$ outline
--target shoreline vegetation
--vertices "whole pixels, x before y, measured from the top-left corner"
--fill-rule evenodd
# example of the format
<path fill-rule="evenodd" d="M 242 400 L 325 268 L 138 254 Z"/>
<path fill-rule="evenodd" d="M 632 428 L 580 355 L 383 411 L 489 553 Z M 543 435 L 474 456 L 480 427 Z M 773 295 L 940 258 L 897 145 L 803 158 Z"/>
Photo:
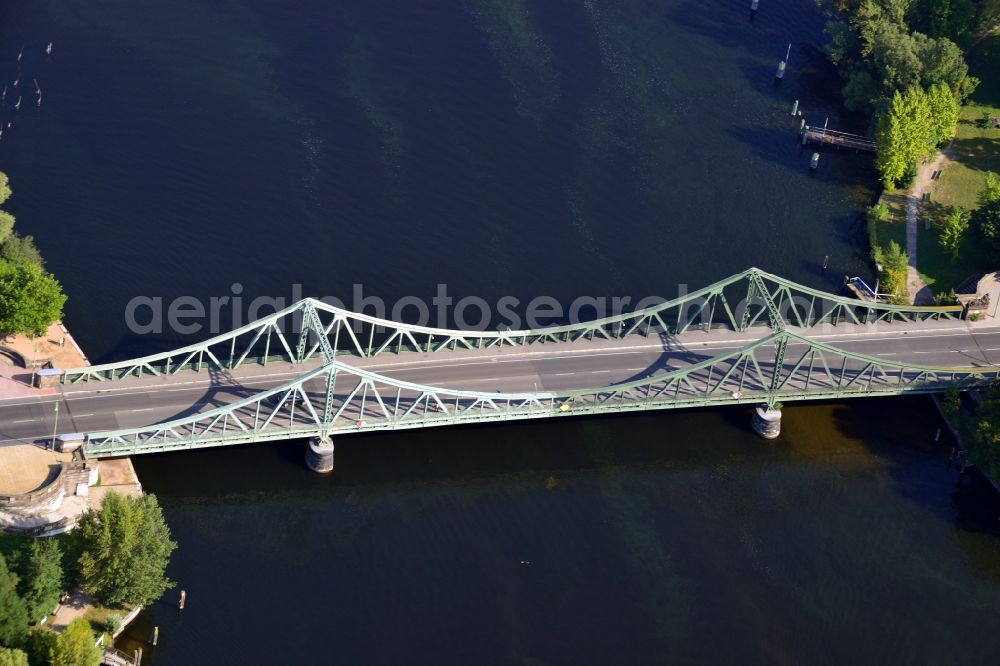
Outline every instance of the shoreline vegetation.
<path fill-rule="evenodd" d="M 876 164 L 885 188 L 877 202 L 866 210 L 871 256 L 876 266 L 880 287 L 893 303 L 954 304 L 958 287 L 1000 268 L 1000 117 L 1000 0 L 815 0 L 830 18 L 826 29 L 831 38 L 826 51 L 844 79 L 843 96 L 846 108 L 868 114 L 876 145 Z M 967 419 L 960 419 L 959 390 L 954 387 L 943 397 L 944 410 L 949 421 L 964 433 L 969 457 L 996 486 L 1000 476 L 1000 388 L 990 389 L 971 402 Z"/>
<path fill-rule="evenodd" d="M 881 291 L 895 303 L 954 304 L 954 289 L 973 274 L 1000 267 L 1000 251 L 983 251 L 992 230 L 975 212 L 985 204 L 986 172 L 1000 170 L 997 164 L 1000 131 L 992 128 L 992 118 L 1000 115 L 995 71 L 1000 70 L 1000 35 L 993 30 L 1000 21 L 1000 0 L 815 0 L 829 18 L 827 54 L 844 79 L 843 98 L 847 109 L 868 115 L 876 144 L 876 164 L 885 188 L 877 203 L 866 211 L 872 260 L 876 263 Z"/>
<path fill-rule="evenodd" d="M 156 496 L 149 494 L 134 497 L 109 491 L 100 508 L 85 511 L 76 529 L 53 537 L 37 538 L 0 534 L 0 666 L 11 664 L 38 666 L 99 666 L 103 651 L 95 645 L 100 636 L 107 646 L 121 627 L 123 619 L 133 607 L 148 605 L 175 585 L 164 573 L 176 543 L 172 541 Z M 92 598 L 94 603 L 59 631 L 50 622 L 68 590 L 80 590 L 75 596 Z"/>
<path fill-rule="evenodd" d="M 83 512 L 75 530 L 55 536 L 38 538 L 0 533 L 0 666 L 98 666 L 103 660 L 101 645 L 110 645 L 131 610 L 153 602 L 175 584 L 163 575 L 175 546 L 154 495 L 127 496 L 109 490 L 100 506 Z M 0 337 L 26 336 L 29 341 L 44 335 L 52 322 L 61 320 L 66 297 L 59 282 L 49 273 L 32 237 L 16 232 L 14 216 L 0 207 Z M 0 172 L 0 206 L 13 195 L 7 174 Z"/>
<path fill-rule="evenodd" d="M 5 210 L 0 209 L 0 338 L 23 333 L 33 338 L 44 335 L 50 323 L 61 319 L 66 297 L 59 282 L 45 270 L 44 260 L 35 246 L 32 236 L 22 236 L 15 231 L 15 217 Z M 0 205 L 4 204 L 12 194 L 7 174 L 0 172 Z"/>

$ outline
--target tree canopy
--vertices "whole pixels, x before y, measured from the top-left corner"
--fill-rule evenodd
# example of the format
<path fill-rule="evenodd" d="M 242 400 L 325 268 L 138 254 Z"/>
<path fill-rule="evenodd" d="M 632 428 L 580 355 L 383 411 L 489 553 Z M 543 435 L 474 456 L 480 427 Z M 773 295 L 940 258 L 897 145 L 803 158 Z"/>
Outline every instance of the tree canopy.
<path fill-rule="evenodd" d="M 890 241 L 884 251 L 880 248 L 875 248 L 875 261 L 881 265 L 880 279 L 881 283 L 879 291 L 891 295 L 894 302 L 907 302 L 907 294 L 908 254 L 894 241 Z"/>
<path fill-rule="evenodd" d="M 16 589 L 18 580 L 16 575 L 8 569 L 7 563 L 4 557 L 0 554 L 0 644 L 8 646 L 18 645 L 26 633 L 28 622 L 28 613 L 24 602 L 17 593 Z"/>
<path fill-rule="evenodd" d="M 20 262 L 14 263 L 0 258 L 0 334 L 26 333 L 35 336 L 42 335 L 53 321 L 60 319 L 66 298 L 58 281 L 36 264 Z"/>
<path fill-rule="evenodd" d="M 971 224 L 982 236 L 991 251 L 991 255 L 994 260 L 1000 260 L 1000 198 L 987 204 L 973 211 L 971 217 Z"/>
<path fill-rule="evenodd" d="M 30 236 L 21 236 L 14 232 L 15 217 L 5 211 L 0 210 L 0 335 L 24 333 L 35 336 L 42 335 L 53 321 L 60 319 L 66 298 L 57 280 L 44 271 L 44 263 Z M 4 203 L 11 195 L 8 177 L 0 171 L 0 204 Z"/>
<path fill-rule="evenodd" d="M 29 666 L 28 658 L 26 653 L 18 649 L 0 647 L 0 666 Z"/>
<path fill-rule="evenodd" d="M 22 570 L 23 574 L 19 587 L 19 592 L 26 605 L 30 621 L 36 621 L 43 617 L 57 605 L 63 584 L 62 553 L 57 541 L 51 538 L 33 540 L 28 550 L 27 560 Z"/>
<path fill-rule="evenodd" d="M 886 187 L 893 188 L 909 180 L 915 172 L 920 160 L 932 154 L 937 146 L 949 140 L 955 131 L 959 112 L 958 103 L 945 84 L 937 83 L 927 93 L 918 85 L 911 86 L 903 92 L 896 91 L 886 108 L 879 114 L 876 126 L 876 163 Z"/>
<path fill-rule="evenodd" d="M 34 243 L 32 235 L 22 236 L 16 232 L 9 235 L 0 245 L 0 258 L 1 258 L 13 263 L 32 263 L 44 268 L 44 260 Z"/>
<path fill-rule="evenodd" d="M 957 260 L 961 243 L 969 226 L 969 221 L 968 217 L 961 207 L 952 207 L 945 220 L 939 238 L 939 242 L 943 248 L 950 253 L 953 263 Z"/>
<path fill-rule="evenodd" d="M 979 466 L 990 476 L 995 479 L 1000 478 L 1000 390 L 994 388 L 986 392 L 976 408 L 972 428 L 972 434 L 969 444 L 969 451 L 972 461 Z"/>
<path fill-rule="evenodd" d="M 91 627 L 88 621 L 81 616 L 71 622 L 59 636 L 50 652 L 49 661 L 52 666 L 99 666 L 102 659 L 102 652 L 95 644 L 95 638 Z"/>
<path fill-rule="evenodd" d="M 952 39 L 968 34 L 974 22 L 975 8 L 969 0 L 816 0 L 831 17 L 826 29 L 830 37 L 826 50 L 832 62 L 837 65 L 845 82 L 843 89 L 844 104 L 851 110 L 873 114 L 885 113 L 896 94 L 919 88 L 931 95 L 931 111 L 936 120 L 935 144 L 953 135 L 952 113 L 957 123 L 957 104 L 971 95 L 979 80 L 969 75 L 963 52 Z M 945 101 L 942 90 L 947 90 L 954 99 L 955 112 Z"/>
<path fill-rule="evenodd" d="M 147 494 L 136 498 L 113 492 L 107 494 L 99 510 L 89 510 L 81 518 L 77 529 L 72 533 L 78 544 L 80 572 L 84 587 L 100 601 L 108 605 L 127 603 L 146 605 L 157 599 L 175 584 L 163 575 L 176 544 L 170 538 L 170 534 L 155 496 Z"/>

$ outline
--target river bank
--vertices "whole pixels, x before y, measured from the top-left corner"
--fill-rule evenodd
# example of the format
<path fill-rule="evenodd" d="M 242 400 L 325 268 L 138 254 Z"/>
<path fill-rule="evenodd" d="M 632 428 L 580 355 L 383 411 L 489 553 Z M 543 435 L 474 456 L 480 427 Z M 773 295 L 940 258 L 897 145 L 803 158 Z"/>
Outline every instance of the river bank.
<path fill-rule="evenodd" d="M 141 485 L 129 458 L 89 462 L 78 453 L 56 451 L 52 437 L 31 442 L 14 440 L 0 443 L 0 530 L 18 534 L 50 535 L 71 529 L 80 515 L 90 507 L 99 507 L 106 493 L 112 489 L 130 495 L 141 494 Z M 89 361 L 63 322 L 57 321 L 50 325 L 44 336 L 34 338 L 24 335 L 9 336 L 0 342 L 0 351 L 5 362 L 0 364 L 0 401 L 24 402 L 26 416 L 35 400 L 44 399 L 37 404 L 58 405 L 56 401 L 43 401 L 47 397 L 59 396 L 59 386 L 40 386 L 39 370 L 89 366 Z M 72 426 L 72 414 L 65 414 L 63 423 Z M 62 433 L 56 420 L 54 434 Z"/>
<path fill-rule="evenodd" d="M 1000 130 L 982 120 L 986 117 L 1000 117 L 1000 85 L 995 74 L 1000 66 L 1000 35 L 990 34 L 977 41 L 967 54 L 970 72 L 980 77 L 981 83 L 967 104 L 961 108 L 955 136 L 946 147 L 918 166 L 916 178 L 909 187 L 883 191 L 877 203 L 885 206 L 889 214 L 882 220 L 869 220 L 868 224 L 878 226 L 869 233 L 884 251 L 890 240 L 908 251 L 909 264 L 907 284 L 911 303 L 930 304 L 936 296 L 945 297 L 972 278 L 1000 269 L 984 248 L 975 229 L 967 229 L 955 252 L 943 246 L 941 237 L 948 215 L 957 207 L 967 214 L 980 205 L 978 198 L 984 186 L 986 172 L 1000 173 Z"/>

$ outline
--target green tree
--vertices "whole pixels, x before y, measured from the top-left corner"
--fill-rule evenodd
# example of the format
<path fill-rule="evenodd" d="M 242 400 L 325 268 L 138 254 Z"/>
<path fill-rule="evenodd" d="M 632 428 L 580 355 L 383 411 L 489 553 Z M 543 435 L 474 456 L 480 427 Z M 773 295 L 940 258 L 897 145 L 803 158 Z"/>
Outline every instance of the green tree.
<path fill-rule="evenodd" d="M 890 241 L 888 245 L 884 250 L 880 248 L 875 251 L 875 260 L 881 267 L 879 292 L 890 294 L 897 299 L 905 299 L 907 295 L 908 254 L 894 241 Z"/>
<path fill-rule="evenodd" d="M 26 653 L 18 649 L 0 647 L 0 666 L 28 666 L 28 657 Z"/>
<path fill-rule="evenodd" d="M 965 36 L 972 30 L 976 14 L 976 7 L 972 0 L 918 0 L 913 12 L 916 28 L 933 37 L 947 37 L 954 40 Z"/>
<path fill-rule="evenodd" d="M 953 425 L 957 425 L 961 406 L 961 393 L 957 387 L 953 385 L 948 388 L 942 397 L 942 409 L 947 420 Z"/>
<path fill-rule="evenodd" d="M 15 221 L 15 217 L 5 211 L 0 210 L 0 243 L 2 243 L 12 234 Z M 12 193 L 7 175 L 0 171 L 0 205 L 6 202 Z"/>
<path fill-rule="evenodd" d="M 905 114 L 904 118 L 906 155 L 910 168 L 915 170 L 917 163 L 934 152 L 935 143 L 935 132 L 928 95 L 917 85 L 906 90 L 903 95 Z"/>
<path fill-rule="evenodd" d="M 25 604 L 16 591 L 18 579 L 16 575 L 8 569 L 5 558 L 0 554 L 0 645 L 11 646 L 19 645 L 27 630 L 28 622 L 28 616 Z"/>
<path fill-rule="evenodd" d="M 51 611 L 57 603 L 62 590 L 63 576 L 61 560 L 62 554 L 57 541 L 51 538 L 32 540 L 20 584 L 20 594 L 26 605 L 30 620 L 37 621 Z"/>
<path fill-rule="evenodd" d="M 928 100 L 933 131 L 934 143 L 940 145 L 950 140 L 955 133 L 959 116 L 959 106 L 958 101 L 950 89 L 943 82 L 932 85 L 928 93 Z"/>
<path fill-rule="evenodd" d="M 176 544 L 172 541 L 160 507 L 154 495 L 145 494 L 135 499 L 112 491 L 106 495 L 100 510 L 90 510 L 84 514 L 73 534 L 78 541 L 79 565 L 83 586 L 101 602 L 110 605 L 126 603 L 146 605 L 157 599 L 175 584 L 164 576 L 164 572 Z"/>
<path fill-rule="evenodd" d="M 991 256 L 994 261 L 1000 261 L 1000 198 L 972 212 L 970 223 L 980 233 L 992 251 Z"/>
<path fill-rule="evenodd" d="M 905 122 L 906 112 L 903 96 L 897 91 L 893 96 L 888 109 L 879 116 L 875 135 L 876 153 L 876 165 L 881 175 L 886 188 L 893 189 L 904 177 L 909 167 L 909 157 L 907 143 Z"/>
<path fill-rule="evenodd" d="M 44 268 L 44 260 L 34 243 L 32 235 L 22 236 L 15 232 L 9 235 L 0 245 L 0 258 L 4 259 L 12 263 L 32 263 Z"/>
<path fill-rule="evenodd" d="M 55 646 L 50 652 L 49 660 L 52 666 L 99 666 L 102 659 L 102 652 L 95 644 L 95 638 L 89 622 L 85 618 L 79 617 L 71 622 L 58 637 Z"/>
<path fill-rule="evenodd" d="M 0 259 L 0 333 L 6 335 L 20 333 L 26 333 L 37 336 L 44 334 L 49 324 L 62 317 L 62 309 L 66 299 L 58 282 L 55 278 L 44 272 L 40 266 L 29 263 L 13 263 Z"/>
<path fill-rule="evenodd" d="M 24 649 L 27 651 L 29 658 L 29 663 L 34 666 L 48 664 L 50 659 L 51 652 L 55 648 L 57 641 L 57 636 L 52 630 L 37 628 L 29 631 Z"/>
<path fill-rule="evenodd" d="M 978 195 L 978 202 L 981 207 L 986 206 L 996 201 L 1000 200 L 1000 179 L 992 172 L 986 172 L 984 187 Z"/>
<path fill-rule="evenodd" d="M 881 84 L 867 68 L 859 66 L 851 71 L 842 90 L 844 104 L 848 109 L 858 112 L 870 112 L 878 103 L 881 93 Z"/>
<path fill-rule="evenodd" d="M 958 98 L 963 100 L 971 94 L 978 83 L 978 79 L 968 76 L 968 68 L 961 50 L 955 43 L 946 37 L 931 38 L 919 33 L 913 33 L 919 58 L 922 64 L 921 70 L 920 83 L 925 89 L 937 84 L 943 84 L 949 87 Z"/>
<path fill-rule="evenodd" d="M 968 447 L 971 460 L 993 479 L 1000 479 L 1000 391 L 994 388 L 986 392 L 976 408 L 971 430 L 972 434 Z"/>
<path fill-rule="evenodd" d="M 953 206 L 945 220 L 944 224 L 939 236 L 939 242 L 942 247 L 950 253 L 953 262 L 957 261 L 960 246 L 967 230 L 969 226 L 969 220 L 962 208 Z"/>
<path fill-rule="evenodd" d="M 5 211 L 0 210 L 0 243 L 4 242 L 11 236 L 15 222 L 15 217 Z"/>
<path fill-rule="evenodd" d="M 890 94 L 920 85 L 923 67 L 920 55 L 920 45 L 915 38 L 896 26 L 884 25 L 876 32 L 872 46 L 872 60 L 881 77 L 884 93 Z"/>

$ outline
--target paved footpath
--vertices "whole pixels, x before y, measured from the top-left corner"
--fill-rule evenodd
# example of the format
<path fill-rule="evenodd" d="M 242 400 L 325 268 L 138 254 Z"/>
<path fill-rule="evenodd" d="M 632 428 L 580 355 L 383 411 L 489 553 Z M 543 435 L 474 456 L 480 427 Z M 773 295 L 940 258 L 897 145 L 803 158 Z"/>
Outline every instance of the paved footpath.
<path fill-rule="evenodd" d="M 934 294 L 921 278 L 917 269 L 918 243 L 918 216 L 921 198 L 932 182 L 931 176 L 950 158 L 949 153 L 951 144 L 940 152 L 933 161 L 920 165 L 913 185 L 908 195 L 906 213 L 907 250 L 909 262 L 907 273 L 907 287 L 911 302 L 917 305 L 934 305 Z"/>

